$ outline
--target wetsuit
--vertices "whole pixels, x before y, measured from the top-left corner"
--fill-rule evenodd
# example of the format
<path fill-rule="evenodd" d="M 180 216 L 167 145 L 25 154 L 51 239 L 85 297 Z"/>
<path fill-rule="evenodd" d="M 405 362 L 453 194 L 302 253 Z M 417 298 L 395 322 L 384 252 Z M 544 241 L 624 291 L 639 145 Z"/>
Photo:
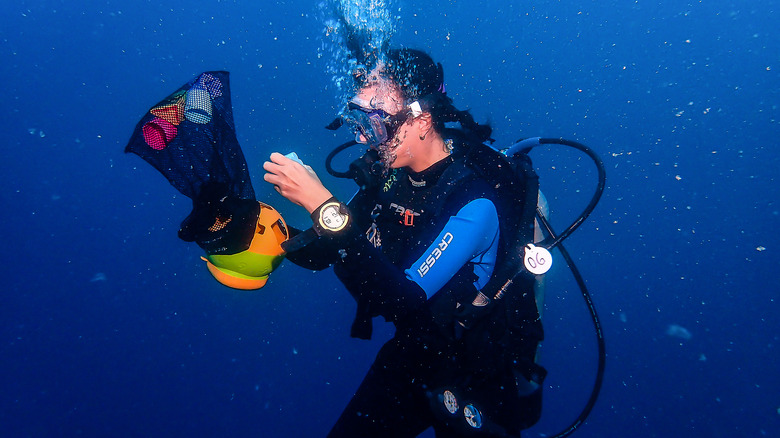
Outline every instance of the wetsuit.
<path fill-rule="evenodd" d="M 351 335 L 370 338 L 372 317 L 382 316 L 396 325 L 396 335 L 383 346 L 362 384 L 329 435 L 333 437 L 412 437 L 433 426 L 439 436 L 519 436 L 519 429 L 528 426 L 521 421 L 501 421 L 505 417 L 519 418 L 526 407 L 518 400 L 516 382 L 504 341 L 506 326 L 498 322 L 503 308 L 494 309 L 492 314 L 467 324 L 462 323 L 463 311 L 471 306 L 471 301 L 488 282 L 499 261 L 502 247 L 499 216 L 504 202 L 493 186 L 470 169 L 464 158 L 447 157 L 419 174 L 403 169 L 396 170 L 376 189 L 359 191 L 348 204 L 348 213 L 353 220 L 350 229 L 336 236 L 322 238 L 300 251 L 287 255 L 294 263 L 317 269 L 333 263 L 336 274 L 359 304 Z M 465 399 L 477 401 L 487 420 L 478 429 L 468 426 L 463 418 L 443 412 L 439 388 L 451 388 Z M 527 340 L 534 350 L 541 334 L 530 336 Z"/>

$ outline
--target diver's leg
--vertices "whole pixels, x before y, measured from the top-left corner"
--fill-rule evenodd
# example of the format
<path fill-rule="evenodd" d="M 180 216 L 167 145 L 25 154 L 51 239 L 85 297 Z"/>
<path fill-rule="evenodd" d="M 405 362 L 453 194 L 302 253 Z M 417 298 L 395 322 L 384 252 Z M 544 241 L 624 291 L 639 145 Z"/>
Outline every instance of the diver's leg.
<path fill-rule="evenodd" d="M 404 362 L 403 355 L 391 340 L 380 351 L 377 357 L 357 391 L 328 435 L 329 438 L 350 438 L 415 437 L 431 426 L 432 420 L 428 404 L 408 373 L 409 364 Z"/>

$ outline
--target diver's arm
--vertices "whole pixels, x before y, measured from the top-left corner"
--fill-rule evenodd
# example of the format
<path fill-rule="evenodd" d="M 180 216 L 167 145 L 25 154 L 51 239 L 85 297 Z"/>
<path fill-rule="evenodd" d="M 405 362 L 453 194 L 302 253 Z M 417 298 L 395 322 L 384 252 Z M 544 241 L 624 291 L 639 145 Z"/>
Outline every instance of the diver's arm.
<path fill-rule="evenodd" d="M 305 244 L 295 246 L 295 249 L 288 249 L 286 258 L 296 265 L 309 269 L 316 270 L 321 270 L 330 267 L 342 258 L 338 251 L 344 247 L 340 240 L 327 236 L 319 237 L 315 235 L 304 240 Z M 370 209 L 374 204 L 369 199 L 373 199 L 372 195 L 368 194 L 363 190 L 359 190 L 350 200 L 347 205 L 350 217 L 356 219 L 370 216 Z M 311 233 L 312 230 L 303 231 L 290 227 L 290 232 L 291 240 L 293 240 L 301 233 Z M 363 225 L 358 225 L 359 229 Z"/>
<path fill-rule="evenodd" d="M 334 272 L 358 303 L 358 307 L 365 306 L 371 316 L 383 316 L 387 321 L 397 322 L 413 312 L 420 309 L 426 300 L 425 292 L 416 283 L 412 282 L 363 236 L 353 232 L 348 238 L 340 240 L 344 243 L 341 263 L 334 264 Z"/>
<path fill-rule="evenodd" d="M 275 152 L 263 167 L 267 172 L 263 179 L 275 186 L 284 197 L 305 208 L 311 213 L 315 229 L 320 236 L 320 242 L 330 248 L 339 248 L 342 262 L 335 265 L 336 273 L 348 289 L 358 300 L 367 299 L 371 305 L 372 313 L 384 316 L 387 320 L 396 321 L 417 308 L 436 292 L 467 263 L 497 243 L 498 221 L 495 207 L 490 200 L 480 199 L 469 202 L 453 216 L 421 259 L 404 271 L 396 267 L 353 226 L 354 216 L 345 205 L 337 201 L 323 185 L 312 170 L 304 165 Z M 442 239 L 446 239 L 446 247 L 442 247 Z"/>
<path fill-rule="evenodd" d="M 284 197 L 294 203 L 305 208 L 310 214 L 326 200 L 332 198 L 332 194 L 321 182 L 311 167 L 304 164 L 295 153 L 291 153 L 286 156 L 276 152 L 271 154 L 268 161 L 264 163 L 263 168 L 267 172 L 264 176 L 264 180 L 274 185 L 275 189 Z M 301 248 L 287 253 L 287 259 L 297 265 L 307 269 L 320 270 L 327 268 L 338 260 L 337 248 L 333 248 L 331 243 L 320 239 L 316 239 Z M 291 228 L 291 237 L 294 238 L 303 231 Z"/>
<path fill-rule="evenodd" d="M 294 264 L 305 269 L 316 271 L 320 271 L 330 267 L 339 260 L 338 248 L 334 248 L 330 243 L 321 239 L 314 239 L 302 247 L 286 252 L 285 258 Z M 306 232 L 288 225 L 291 240 L 295 238 L 300 234 Z"/>
<path fill-rule="evenodd" d="M 305 165 L 293 152 L 285 156 L 274 152 L 263 166 L 267 173 L 264 176 L 265 181 L 271 183 L 280 194 L 292 202 L 305 208 L 311 215 L 316 233 L 319 237 L 307 242 L 304 246 L 288 253 L 287 258 L 295 264 L 308 269 L 321 270 L 337 262 L 341 257 L 339 253 L 344 247 L 344 242 L 359 240 L 353 229 L 354 218 L 358 215 L 367 217 L 369 212 L 364 210 L 374 205 L 366 201 L 367 194 L 361 190 L 350 200 L 348 208 L 337 200 L 324 186 L 310 166 Z M 338 219 L 338 210 L 344 210 L 345 229 L 328 230 L 323 227 L 329 219 Z"/>
<path fill-rule="evenodd" d="M 498 220 L 495 207 L 490 200 L 479 199 L 470 202 L 450 219 L 423 255 L 407 269 L 402 270 L 395 266 L 376 248 L 362 236 L 353 236 L 347 243 L 342 254 L 342 262 L 334 265 L 336 274 L 358 301 L 366 300 L 371 314 L 384 316 L 388 320 L 395 322 L 407 315 L 418 310 L 423 303 L 445 285 L 468 261 L 485 262 L 491 266 L 485 271 L 488 278 L 492 272 L 498 236 Z"/>
<path fill-rule="evenodd" d="M 429 298 L 445 285 L 463 265 L 471 261 L 475 263 L 478 279 L 476 285 L 478 290 L 488 281 L 495 263 L 499 232 L 498 214 L 494 205 L 489 199 L 480 198 L 470 202 L 460 209 L 456 215 L 451 217 L 436 239 L 413 265 L 405 270 L 406 276 L 421 287 Z"/>

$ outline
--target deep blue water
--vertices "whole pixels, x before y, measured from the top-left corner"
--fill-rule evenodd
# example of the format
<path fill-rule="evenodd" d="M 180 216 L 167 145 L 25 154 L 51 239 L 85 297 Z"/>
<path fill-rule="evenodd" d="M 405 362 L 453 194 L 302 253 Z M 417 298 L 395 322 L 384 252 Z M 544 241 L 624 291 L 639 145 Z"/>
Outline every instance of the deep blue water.
<path fill-rule="evenodd" d="M 260 165 L 272 151 L 297 151 L 342 198 L 352 193 L 352 185 L 324 173 L 323 156 L 347 137 L 321 129 L 336 115 L 336 95 L 320 53 L 322 28 L 316 1 L 251 2 L 199 0 L 187 2 L 37 1 L 0 3 L 0 110 L 3 249 L 0 339 L 0 437 L 84 436 L 237 437 L 325 436 L 393 328 L 379 324 L 371 343 L 348 338 L 354 304 L 330 272 L 314 274 L 285 262 L 264 289 L 251 293 L 234 292 L 213 281 L 199 260 L 200 250 L 177 239 L 176 232 L 191 204 L 142 160 L 122 152 L 136 122 L 151 106 L 203 70 L 230 70 L 237 133 L 250 165 L 258 198 L 278 207 L 290 223 L 304 226 L 307 217 L 263 184 Z M 394 43 L 423 48 L 444 64 L 448 92 L 459 106 L 493 122 L 498 147 L 528 136 L 564 137 L 584 142 L 599 152 L 608 170 L 607 192 L 594 214 L 566 243 L 586 279 L 602 318 L 608 352 L 604 389 L 592 415 L 575 437 L 780 436 L 780 384 L 778 343 L 779 193 L 780 43 L 778 2 L 678 1 L 447 1 L 433 5 L 401 1 Z M 549 371 L 543 419 L 525 435 L 536 438 L 557 432 L 578 414 L 591 388 L 596 360 L 594 334 L 575 284 L 559 259 L 548 280 L 542 360 Z M 556 149 L 533 153 L 558 228 L 565 227 L 584 204 L 596 183 L 590 162 L 575 153 Z M 674 325 L 687 329 L 689 337 L 667 333 Z"/>

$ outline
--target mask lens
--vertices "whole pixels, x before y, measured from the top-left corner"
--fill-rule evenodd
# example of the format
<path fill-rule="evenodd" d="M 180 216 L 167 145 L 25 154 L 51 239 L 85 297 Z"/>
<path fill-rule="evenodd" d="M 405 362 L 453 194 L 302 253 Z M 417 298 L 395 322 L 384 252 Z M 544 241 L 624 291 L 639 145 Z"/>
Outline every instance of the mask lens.
<path fill-rule="evenodd" d="M 374 110 L 368 113 L 363 109 L 352 109 L 343 116 L 345 122 L 351 125 L 355 131 L 356 135 L 356 141 L 372 146 L 377 146 L 387 140 L 388 136 L 384 120 L 386 116 L 384 112 L 380 110 Z"/>
<path fill-rule="evenodd" d="M 384 120 L 383 114 L 377 113 L 379 112 L 370 113 L 368 118 L 376 145 L 380 144 L 386 141 L 388 137 L 386 126 Z"/>

